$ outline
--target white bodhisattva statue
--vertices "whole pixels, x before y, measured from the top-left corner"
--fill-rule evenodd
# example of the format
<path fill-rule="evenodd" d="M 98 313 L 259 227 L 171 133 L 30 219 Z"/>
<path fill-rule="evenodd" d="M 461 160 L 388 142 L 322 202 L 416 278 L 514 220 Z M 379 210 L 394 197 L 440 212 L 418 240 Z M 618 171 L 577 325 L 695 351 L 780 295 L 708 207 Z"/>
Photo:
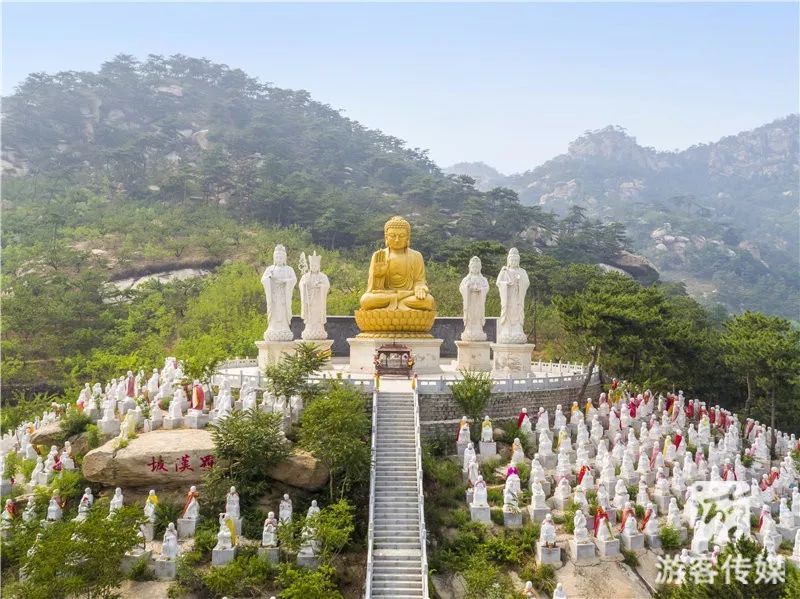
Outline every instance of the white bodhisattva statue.
<path fill-rule="evenodd" d="M 236 520 L 240 517 L 240 513 L 239 496 L 236 490 L 235 486 L 231 486 L 229 492 L 226 497 L 226 513 L 231 519 Z"/>
<path fill-rule="evenodd" d="M 573 520 L 574 528 L 574 538 L 577 543 L 588 543 L 589 541 L 588 531 L 586 525 L 586 518 L 581 510 L 576 510 Z"/>
<path fill-rule="evenodd" d="M 556 530 L 553 521 L 552 514 L 548 513 L 541 525 L 539 543 L 542 547 L 554 547 L 556 542 Z"/>
<path fill-rule="evenodd" d="M 124 499 L 121 488 L 117 487 L 113 496 L 110 501 L 108 518 L 111 518 L 115 512 L 123 507 L 124 503 Z"/>
<path fill-rule="evenodd" d="M 179 550 L 177 535 L 177 531 L 174 523 L 170 522 L 164 533 L 161 552 L 164 559 L 171 560 L 176 560 Z"/>
<path fill-rule="evenodd" d="M 527 342 L 527 337 L 523 330 L 524 318 L 524 299 L 530 284 L 527 272 L 520 267 L 520 256 L 517 248 L 511 248 L 508 254 L 507 263 L 501 270 L 497 277 L 496 284 L 499 291 L 501 303 L 501 311 L 497 323 L 497 342 L 501 344 L 523 344 Z"/>
<path fill-rule="evenodd" d="M 308 257 L 309 270 L 302 275 L 299 285 L 301 304 L 301 317 L 304 323 L 304 327 L 301 337 L 305 340 L 322 340 L 327 339 L 327 333 L 325 329 L 327 306 L 327 298 L 330 288 L 329 278 L 320 270 L 321 262 L 321 257 L 315 253 Z"/>
<path fill-rule="evenodd" d="M 473 488 L 473 498 L 472 507 L 488 507 L 488 493 L 486 484 L 482 476 L 479 474 Z"/>
<path fill-rule="evenodd" d="M 283 498 L 280 503 L 279 510 L 279 519 L 280 523 L 289 523 L 292 518 L 292 513 L 293 509 L 292 502 L 288 494 L 284 494 Z"/>
<path fill-rule="evenodd" d="M 296 274 L 293 268 L 287 264 L 287 256 L 285 247 L 279 244 L 275 248 L 273 254 L 273 264 L 267 267 L 262 276 L 261 281 L 265 291 L 268 317 L 268 327 L 264 335 L 266 341 L 292 341 L 293 337 L 290 327 L 292 312 L 292 297 L 294 288 L 297 282 Z"/>
<path fill-rule="evenodd" d="M 487 337 L 483 329 L 485 322 L 485 303 L 489 288 L 488 280 L 481 274 L 482 262 L 477 256 L 473 256 L 469 263 L 469 273 L 462 280 L 459 287 L 463 302 L 463 313 L 464 329 L 460 340 L 477 342 L 486 341 Z"/>
<path fill-rule="evenodd" d="M 262 546 L 267 547 L 277 547 L 277 533 L 278 521 L 275 517 L 274 512 L 269 512 L 268 516 L 265 520 L 262 533 Z"/>

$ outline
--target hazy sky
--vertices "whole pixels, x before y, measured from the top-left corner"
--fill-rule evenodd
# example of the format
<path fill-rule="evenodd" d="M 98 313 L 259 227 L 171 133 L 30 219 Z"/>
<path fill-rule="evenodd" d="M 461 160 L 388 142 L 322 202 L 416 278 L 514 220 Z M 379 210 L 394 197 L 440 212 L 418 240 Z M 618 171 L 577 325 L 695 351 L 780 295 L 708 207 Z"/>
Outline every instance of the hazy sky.
<path fill-rule="evenodd" d="M 525 170 L 565 151 L 568 143 L 584 131 L 612 124 L 622 125 L 643 144 L 662 149 L 683 148 L 760 125 L 798 110 L 798 4 L 221 4 L 199 3 L 157 4 L 14 4 L 3 2 L 3 94 L 8 94 L 30 71 L 93 70 L 119 52 L 138 56 L 180 53 L 221 62 L 281 87 L 308 89 L 314 98 L 344 111 L 345 115 L 425 149 L 442 167 L 458 161 L 482 160 L 505 172 Z"/>

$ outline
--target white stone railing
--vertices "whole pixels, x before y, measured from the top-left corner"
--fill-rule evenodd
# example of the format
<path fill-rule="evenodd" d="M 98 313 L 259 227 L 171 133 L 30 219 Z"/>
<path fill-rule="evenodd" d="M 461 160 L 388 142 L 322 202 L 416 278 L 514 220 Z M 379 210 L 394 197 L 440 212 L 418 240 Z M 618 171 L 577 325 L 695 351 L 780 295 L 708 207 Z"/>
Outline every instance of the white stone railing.
<path fill-rule="evenodd" d="M 419 407 L 419 397 L 418 388 L 413 391 L 414 411 L 415 445 L 417 474 L 419 533 L 421 552 L 421 565 L 422 595 L 423 599 L 428 599 L 429 595 L 428 582 L 427 539 L 424 511 L 423 470 L 422 463 L 421 433 Z"/>
<path fill-rule="evenodd" d="M 376 470 L 377 452 L 377 420 L 378 416 L 377 409 L 377 391 L 373 389 L 372 410 L 371 445 L 371 456 L 370 479 L 368 533 L 368 549 L 367 564 L 366 587 L 364 597 L 370 598 L 372 589 L 372 578 L 374 566 L 373 561 L 374 525 L 375 499 Z"/>
<path fill-rule="evenodd" d="M 211 383 L 215 385 L 220 385 L 227 380 L 232 388 L 240 388 L 245 382 L 257 390 L 266 390 L 266 378 L 262 373 L 251 375 L 247 375 L 241 372 L 237 373 L 218 372 L 211 377 Z M 367 393 L 371 393 L 374 388 L 374 381 L 371 379 L 352 378 L 350 374 L 341 374 L 327 373 L 323 372 L 309 377 L 309 382 L 320 382 L 324 380 L 337 380 L 356 387 Z M 224 368 L 242 368 L 242 366 L 224 366 Z"/>
<path fill-rule="evenodd" d="M 504 378 L 492 378 L 492 393 L 504 393 L 566 388 L 579 387 L 585 379 L 585 373 L 560 376 L 553 375 L 544 377 L 531 375 L 526 377 Z M 431 394 L 450 393 L 452 385 L 457 381 L 441 377 L 437 379 L 419 379 L 418 384 L 418 393 L 423 394 Z M 599 372 L 594 372 L 590 380 L 590 385 L 599 382 Z"/>

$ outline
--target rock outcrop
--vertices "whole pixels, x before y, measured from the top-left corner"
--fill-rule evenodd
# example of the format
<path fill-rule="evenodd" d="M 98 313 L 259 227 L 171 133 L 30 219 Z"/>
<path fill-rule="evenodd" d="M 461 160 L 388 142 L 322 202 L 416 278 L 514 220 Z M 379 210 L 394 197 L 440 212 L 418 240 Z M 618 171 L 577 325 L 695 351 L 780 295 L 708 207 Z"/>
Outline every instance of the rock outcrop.
<path fill-rule="evenodd" d="M 206 429 L 154 430 L 148 433 L 141 433 L 124 448 L 115 449 L 116 440 L 112 439 L 100 447 L 90 451 L 84 456 L 82 468 L 83 474 L 88 480 L 110 486 L 135 487 L 152 486 L 156 488 L 184 487 L 202 482 L 203 473 L 213 464 L 215 447 L 210 432 Z M 310 453 L 295 449 L 287 460 L 265 472 L 268 477 L 294 487 L 310 490 L 315 490 L 325 486 L 329 477 L 328 469 Z"/>

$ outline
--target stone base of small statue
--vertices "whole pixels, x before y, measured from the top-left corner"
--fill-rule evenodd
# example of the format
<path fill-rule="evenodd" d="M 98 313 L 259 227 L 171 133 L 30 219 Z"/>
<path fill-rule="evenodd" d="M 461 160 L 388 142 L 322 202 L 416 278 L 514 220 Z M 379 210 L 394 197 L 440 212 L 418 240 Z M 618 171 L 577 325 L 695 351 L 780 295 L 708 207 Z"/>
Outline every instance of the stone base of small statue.
<path fill-rule="evenodd" d="M 110 436 L 118 436 L 120 431 L 120 422 L 117 420 L 99 420 L 98 423 L 98 427 L 100 431 L 103 435 Z"/>
<path fill-rule="evenodd" d="M 585 542 L 579 543 L 574 539 L 571 539 L 568 544 L 571 557 L 574 563 L 581 565 L 596 562 L 595 549 L 595 545 L 589 540 Z"/>
<path fill-rule="evenodd" d="M 795 538 L 798 527 L 787 528 L 777 525 L 777 530 L 782 536 L 783 541 L 794 543 Z"/>
<path fill-rule="evenodd" d="M 670 496 L 654 494 L 653 499 L 653 503 L 657 506 L 659 515 L 667 515 L 670 501 Z"/>
<path fill-rule="evenodd" d="M 776 526 L 776 531 L 773 538 L 776 549 L 783 542 L 783 538 L 782 534 L 778 532 Z M 766 545 L 766 541 L 765 534 L 761 532 L 756 532 L 755 535 L 756 538 L 762 546 Z"/>
<path fill-rule="evenodd" d="M 0 496 L 4 497 L 10 495 L 12 488 L 12 483 L 8 480 L 0 480 Z"/>
<path fill-rule="evenodd" d="M 280 549 L 277 547 L 258 547 L 258 555 L 262 558 L 271 563 L 279 563 L 280 559 Z"/>
<path fill-rule="evenodd" d="M 463 443 L 456 442 L 457 448 L 457 454 L 459 462 L 462 463 L 465 450 L 468 445 L 469 442 Z"/>
<path fill-rule="evenodd" d="M 183 424 L 183 418 L 178 418 L 164 417 L 163 419 L 162 428 L 166 430 L 171 430 L 180 428 Z"/>
<path fill-rule="evenodd" d="M 551 496 L 552 486 L 549 480 L 543 480 L 545 481 L 540 481 L 540 484 L 545 494 L 545 496 Z"/>
<path fill-rule="evenodd" d="M 223 565 L 229 563 L 235 559 L 236 551 L 236 547 L 225 549 L 212 549 L 212 566 L 216 566 Z"/>
<path fill-rule="evenodd" d="M 146 542 L 152 542 L 154 538 L 154 523 L 148 522 L 141 526 L 142 535 Z"/>
<path fill-rule="evenodd" d="M 199 429 L 205 428 L 209 421 L 209 415 L 195 410 L 190 410 L 184 419 L 186 428 Z"/>
<path fill-rule="evenodd" d="M 568 503 L 573 499 L 571 495 L 564 497 L 554 495 L 552 499 L 553 499 L 553 506 L 557 509 L 563 511 L 566 507 Z"/>
<path fill-rule="evenodd" d="M 154 572 L 157 579 L 174 579 L 176 575 L 176 561 L 160 557 L 154 560 Z"/>
<path fill-rule="evenodd" d="M 179 518 L 177 521 L 177 533 L 179 539 L 183 539 L 190 538 L 194 536 L 198 520 L 194 519 L 184 518 Z"/>
<path fill-rule="evenodd" d="M 471 521 L 481 522 L 487 524 L 491 524 L 490 506 L 470 506 Z"/>
<path fill-rule="evenodd" d="M 644 550 L 644 535 L 640 533 L 635 534 L 630 536 L 623 533 L 620 536 L 622 548 L 629 551 L 640 551 Z"/>
<path fill-rule="evenodd" d="M 629 476 L 624 476 L 622 477 L 625 482 L 626 486 L 634 486 L 638 485 L 640 475 L 636 472 L 632 472 Z M 594 456 L 589 455 L 593 458 Z"/>
<path fill-rule="evenodd" d="M 553 511 L 549 508 L 535 508 L 530 504 L 527 509 L 528 509 L 529 515 L 532 522 L 543 522 L 547 514 Z"/>
<path fill-rule="evenodd" d="M 319 557 L 311 553 L 304 552 L 301 550 L 297 555 L 297 560 L 296 562 L 298 566 L 312 569 L 316 569 L 319 565 Z"/>
<path fill-rule="evenodd" d="M 122 559 L 120 566 L 122 572 L 127 575 L 138 561 L 144 559 L 149 565 L 152 554 L 150 550 L 144 549 L 140 547 L 137 547 L 125 553 Z"/>
<path fill-rule="evenodd" d="M 620 544 L 618 538 L 605 540 L 595 538 L 594 542 L 601 558 L 613 558 L 620 555 Z"/>
<path fill-rule="evenodd" d="M 647 547 L 653 550 L 661 549 L 661 543 L 660 538 L 658 534 L 645 534 L 645 542 Z"/>
<path fill-rule="evenodd" d="M 479 444 L 479 460 L 484 461 L 497 455 L 497 447 L 496 442 L 482 442 L 482 440 Z"/>
<path fill-rule="evenodd" d="M 349 372 L 373 375 L 375 371 L 374 359 L 376 351 L 379 347 L 397 342 L 410 348 L 414 361 L 412 372 L 419 374 L 438 374 L 442 372 L 440 364 L 440 348 L 443 340 L 430 337 L 408 337 L 399 335 L 395 339 L 388 336 L 384 337 L 360 336 L 347 339 L 350 349 Z"/>
<path fill-rule="evenodd" d="M 320 351 L 330 351 L 334 341 L 331 339 L 301 340 L 281 341 L 272 341 L 258 340 L 254 342 L 258 349 L 258 356 L 257 360 L 259 369 L 262 370 L 267 366 L 277 364 L 284 355 L 295 355 L 298 344 L 303 342 L 308 343 L 313 343 Z M 331 366 L 324 366 L 323 369 L 329 368 Z"/>
<path fill-rule="evenodd" d="M 465 493 L 466 502 L 469 506 L 473 502 L 473 498 L 474 492 L 472 488 L 468 488 Z M 463 477 L 463 472 L 462 475 Z"/>
<path fill-rule="evenodd" d="M 482 371 L 489 372 L 492 368 L 490 341 L 468 341 L 460 340 L 455 342 L 458 349 L 457 360 L 457 368 L 461 369 Z"/>
<path fill-rule="evenodd" d="M 556 567 L 561 566 L 561 548 L 557 546 L 555 547 L 546 547 L 538 543 L 536 544 L 536 559 L 539 564 L 548 565 Z"/>
<path fill-rule="evenodd" d="M 496 343 L 491 345 L 492 355 L 492 376 L 501 378 L 522 377 L 527 376 L 531 371 L 531 358 L 535 345 L 533 344 L 502 344 Z"/>
<path fill-rule="evenodd" d="M 503 511 L 504 525 L 506 528 L 515 529 L 522 527 L 523 516 L 521 511 L 509 511 L 505 509 Z"/>

